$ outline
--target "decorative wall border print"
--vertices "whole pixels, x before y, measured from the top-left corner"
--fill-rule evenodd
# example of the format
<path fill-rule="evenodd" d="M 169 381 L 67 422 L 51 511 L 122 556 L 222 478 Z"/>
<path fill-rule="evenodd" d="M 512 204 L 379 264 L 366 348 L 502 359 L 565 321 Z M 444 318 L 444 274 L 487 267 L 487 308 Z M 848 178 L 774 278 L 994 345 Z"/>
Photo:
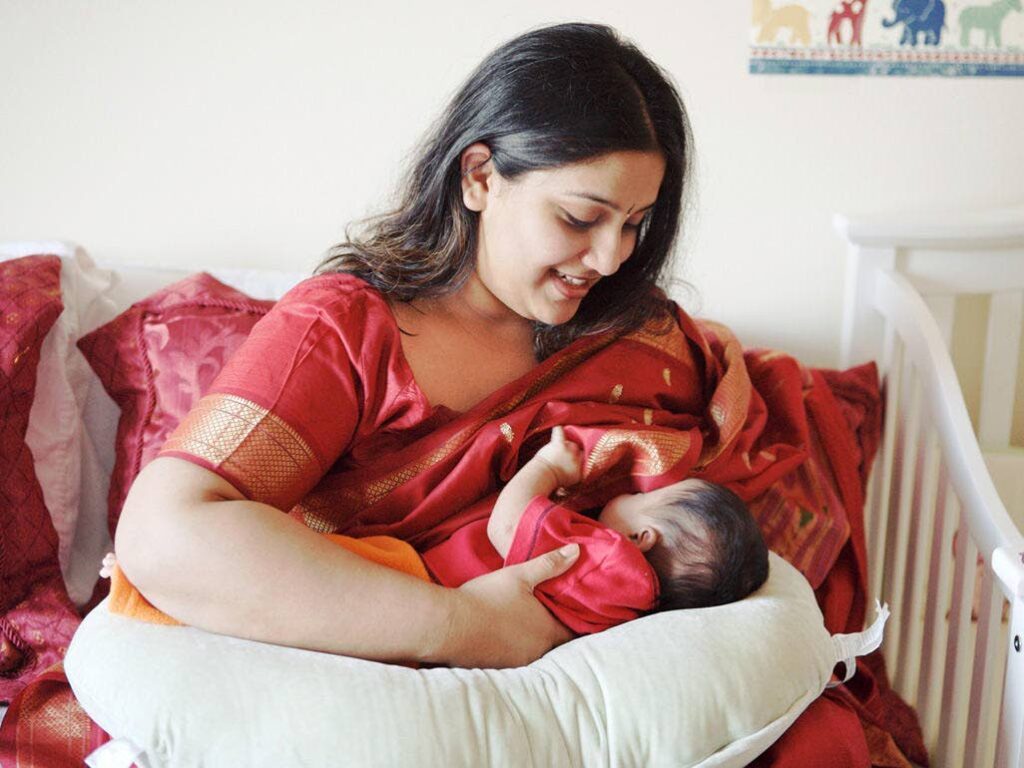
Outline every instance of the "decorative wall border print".
<path fill-rule="evenodd" d="M 1024 76 L 1024 8 L 1021 0 L 804 0 L 788 3 L 783 0 L 752 0 L 750 73 L 762 74 L 909 75 L 953 76 Z"/>

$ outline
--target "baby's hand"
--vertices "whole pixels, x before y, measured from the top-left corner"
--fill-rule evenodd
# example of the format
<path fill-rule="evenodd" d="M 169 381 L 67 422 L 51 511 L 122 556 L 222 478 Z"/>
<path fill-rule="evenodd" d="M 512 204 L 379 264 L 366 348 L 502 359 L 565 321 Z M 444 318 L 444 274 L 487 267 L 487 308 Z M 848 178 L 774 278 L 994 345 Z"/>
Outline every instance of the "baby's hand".
<path fill-rule="evenodd" d="M 577 444 L 565 438 L 564 431 L 561 426 L 555 426 L 552 431 L 550 442 L 541 448 L 534 457 L 544 462 L 555 475 L 560 485 L 566 487 L 577 484 L 581 477 L 582 452 Z"/>
<path fill-rule="evenodd" d="M 100 578 L 110 578 L 112 575 L 114 566 L 116 565 L 116 558 L 113 552 L 109 552 L 104 557 L 102 561 L 102 566 L 99 572 Z"/>

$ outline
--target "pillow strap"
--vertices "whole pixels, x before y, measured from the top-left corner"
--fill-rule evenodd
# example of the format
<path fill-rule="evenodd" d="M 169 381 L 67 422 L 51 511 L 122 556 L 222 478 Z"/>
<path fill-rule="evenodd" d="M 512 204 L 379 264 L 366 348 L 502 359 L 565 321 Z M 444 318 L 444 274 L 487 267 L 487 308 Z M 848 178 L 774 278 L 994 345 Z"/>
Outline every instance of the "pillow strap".
<path fill-rule="evenodd" d="M 145 751 L 127 739 L 119 738 L 107 742 L 91 753 L 85 759 L 85 765 L 91 768 L 130 768 L 135 765 L 135 760 Z"/>
<path fill-rule="evenodd" d="M 883 638 L 883 628 L 890 614 L 887 604 L 883 605 L 875 600 L 877 617 L 872 625 L 861 632 L 845 634 L 837 634 L 832 636 L 835 663 L 843 663 L 846 671 L 845 676 L 841 681 L 830 681 L 825 687 L 830 688 L 849 681 L 856 671 L 855 658 L 872 652 L 881 646 Z"/>

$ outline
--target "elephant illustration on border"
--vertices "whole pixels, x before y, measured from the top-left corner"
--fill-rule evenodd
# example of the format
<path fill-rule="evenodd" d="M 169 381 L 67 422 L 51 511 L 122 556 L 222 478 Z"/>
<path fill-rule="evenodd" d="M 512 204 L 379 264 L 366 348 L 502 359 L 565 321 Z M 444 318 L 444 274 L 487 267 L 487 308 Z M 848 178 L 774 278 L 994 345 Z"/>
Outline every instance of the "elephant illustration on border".
<path fill-rule="evenodd" d="M 919 34 L 924 34 L 924 44 L 936 46 L 940 43 L 945 21 L 946 6 L 943 0 L 893 0 L 894 19 L 882 19 L 882 26 L 891 27 L 900 23 L 905 24 L 899 45 L 917 46 Z"/>

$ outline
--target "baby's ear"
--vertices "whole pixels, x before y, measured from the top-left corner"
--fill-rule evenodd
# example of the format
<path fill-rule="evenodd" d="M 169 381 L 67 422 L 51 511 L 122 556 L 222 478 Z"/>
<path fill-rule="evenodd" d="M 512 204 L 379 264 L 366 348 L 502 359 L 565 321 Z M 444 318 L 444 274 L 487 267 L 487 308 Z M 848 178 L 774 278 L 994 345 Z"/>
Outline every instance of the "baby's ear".
<path fill-rule="evenodd" d="M 655 528 L 650 526 L 646 526 L 632 533 L 630 537 L 641 551 L 647 553 L 660 539 L 660 532 Z"/>

